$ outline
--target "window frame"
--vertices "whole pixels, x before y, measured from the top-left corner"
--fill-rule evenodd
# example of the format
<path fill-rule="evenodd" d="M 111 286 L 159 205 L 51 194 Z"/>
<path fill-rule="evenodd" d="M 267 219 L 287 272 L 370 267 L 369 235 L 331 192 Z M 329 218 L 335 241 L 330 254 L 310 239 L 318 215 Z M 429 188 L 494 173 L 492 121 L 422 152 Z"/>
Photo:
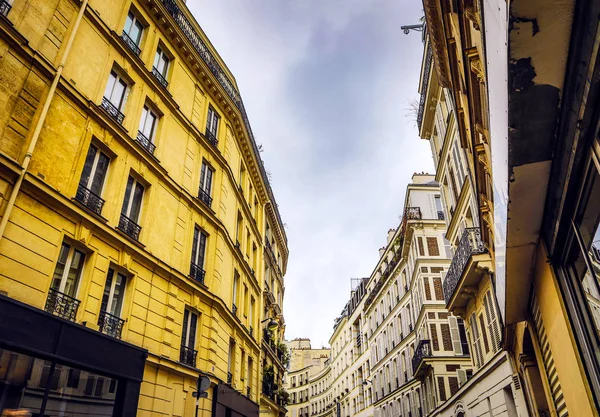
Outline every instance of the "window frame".
<path fill-rule="evenodd" d="M 173 60 L 171 54 L 167 53 L 165 48 L 159 43 L 157 46 L 153 63 L 153 67 L 166 81 L 168 77 L 168 72 L 170 68 L 172 60 Z M 157 65 L 161 62 L 161 57 L 164 64 L 163 72 Z"/>
<path fill-rule="evenodd" d="M 127 186 L 123 198 L 123 203 L 121 211 L 121 215 L 125 216 L 131 221 L 139 225 L 143 210 L 143 205 L 144 195 L 146 191 L 146 185 L 142 182 L 134 175 L 130 173 L 128 176 L 127 183 L 129 183 L 130 177 L 133 181 L 129 194 L 129 199 L 128 206 L 126 210 L 124 210 L 126 198 L 127 198 Z M 133 202 L 135 195 L 135 191 L 138 185 L 142 187 L 142 193 L 140 198 L 139 207 L 139 211 L 137 214 L 137 218 L 133 219 L 131 215 L 131 210 L 133 206 Z"/>
<path fill-rule="evenodd" d="M 145 23 L 133 9 L 130 9 L 127 14 L 124 26 L 123 27 L 123 32 L 134 42 L 136 46 L 140 47 L 141 45 L 144 32 L 147 26 Z M 139 35 L 137 40 L 130 35 L 131 31 L 136 24 L 139 24 Z M 127 26 L 130 21 L 132 22 L 129 27 L 129 31 L 127 30 Z M 133 18 L 130 20 L 130 16 Z"/>
<path fill-rule="evenodd" d="M 79 185 L 84 186 L 88 190 L 100 197 L 102 196 L 106 182 L 106 179 L 108 176 L 111 163 L 111 156 L 106 153 L 101 147 L 92 142 L 89 146 L 86 155 L 80 177 Z M 106 170 L 101 181 L 100 189 L 98 193 L 92 190 L 92 186 L 94 182 L 95 177 L 97 173 L 98 163 L 102 155 L 105 156 L 108 162 L 107 163 Z M 94 157 L 87 182 L 83 185 L 83 178 L 85 171 L 85 163 L 93 146 L 96 150 Z"/>
<path fill-rule="evenodd" d="M 104 312 L 116 317 L 121 318 L 124 304 L 125 304 L 126 290 L 128 278 L 127 274 L 123 273 L 116 268 L 110 266 L 106 277 L 105 286 L 101 302 L 100 311 Z M 111 311 L 112 309 L 111 305 L 114 300 L 116 285 L 117 287 L 117 279 L 122 276 L 122 291 L 120 295 L 120 301 L 115 311 Z M 109 276 L 111 276 L 111 283 L 110 287 L 107 301 L 106 305 L 106 309 L 103 310 L 102 306 L 104 303 L 104 297 L 106 289 L 108 282 Z"/>
<path fill-rule="evenodd" d="M 145 136 L 153 145 L 156 134 L 158 129 L 159 121 L 161 116 L 159 112 L 152 106 L 146 102 L 143 106 L 139 124 L 138 128 L 138 132 Z M 150 116 L 155 117 L 150 130 L 150 134 L 146 134 L 145 128 L 148 122 L 148 119 Z"/>
<path fill-rule="evenodd" d="M 195 345 L 196 347 L 199 319 L 200 321 L 200 314 L 197 313 L 186 307 L 184 310 L 184 313 L 182 325 L 182 331 L 181 346 L 185 347 L 189 349 L 196 350 Z M 192 320 L 189 319 L 195 316 L 195 326 L 194 333 L 192 333 Z M 187 322 L 187 326 L 184 327 L 183 324 Z M 191 342 L 191 347 L 190 344 L 190 339 L 192 339 Z M 187 316 L 187 321 L 186 318 L 186 314 Z"/>
<path fill-rule="evenodd" d="M 120 74 L 120 72 L 114 68 L 112 68 L 109 73 L 109 76 L 108 80 L 103 97 L 113 105 L 118 110 L 122 113 L 125 106 L 129 90 L 130 90 L 130 83 L 128 79 Z M 123 91 L 118 103 L 118 104 L 113 101 L 114 89 L 118 82 L 124 86 Z M 114 77 L 114 81 L 112 86 L 110 94 L 107 94 L 108 90 L 111 83 L 111 77 Z"/>
<path fill-rule="evenodd" d="M 50 284 L 50 288 L 76 299 L 79 289 L 83 273 L 85 267 L 86 253 L 67 240 L 63 239 L 56 261 L 52 277 Z M 68 280 L 68 275 L 76 252 L 81 255 L 81 263 L 79 268 L 73 285 L 74 289 L 72 295 L 65 292 L 65 288 Z M 62 250 L 66 245 L 68 248 L 67 256 L 59 282 L 58 288 L 54 288 L 56 269 L 61 258 Z"/>

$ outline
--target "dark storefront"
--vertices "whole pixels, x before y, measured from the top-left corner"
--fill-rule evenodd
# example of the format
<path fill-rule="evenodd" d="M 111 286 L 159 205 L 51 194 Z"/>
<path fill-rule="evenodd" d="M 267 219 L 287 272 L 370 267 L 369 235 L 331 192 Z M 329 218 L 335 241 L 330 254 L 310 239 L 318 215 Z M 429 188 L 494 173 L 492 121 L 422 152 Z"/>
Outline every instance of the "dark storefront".
<path fill-rule="evenodd" d="M 0 413 L 8 409 L 28 409 L 33 417 L 42 416 L 135 416 L 147 352 L 142 349 L 11 299 L 0 295 Z"/>
<path fill-rule="evenodd" d="M 213 408 L 213 417 L 259 417 L 259 408 L 258 404 L 252 401 L 228 385 L 221 383 L 214 387 Z"/>

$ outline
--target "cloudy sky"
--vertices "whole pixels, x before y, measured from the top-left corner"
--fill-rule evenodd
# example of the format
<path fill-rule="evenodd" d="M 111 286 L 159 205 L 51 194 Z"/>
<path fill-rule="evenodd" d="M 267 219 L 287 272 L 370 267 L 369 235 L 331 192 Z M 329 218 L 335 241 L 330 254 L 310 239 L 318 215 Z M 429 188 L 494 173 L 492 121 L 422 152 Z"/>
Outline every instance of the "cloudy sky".
<path fill-rule="evenodd" d="M 418 99 L 418 82 L 422 53 L 420 34 L 403 35 L 400 25 L 418 23 L 422 12 L 421 0 L 187 0 L 188 5 L 237 80 L 257 142 L 263 145 L 266 169 L 272 174 L 272 185 L 288 235 L 290 255 L 285 282 L 284 312 L 286 323 L 286 338 L 309 337 L 314 348 L 328 345 L 333 323 L 350 297 L 351 277 L 369 277 L 378 259 L 378 248 L 384 245 L 388 229 L 396 227 L 403 204 L 406 184 L 415 171 L 434 171 L 428 143 L 418 138 L 414 117 L 410 116 L 409 101 Z"/>

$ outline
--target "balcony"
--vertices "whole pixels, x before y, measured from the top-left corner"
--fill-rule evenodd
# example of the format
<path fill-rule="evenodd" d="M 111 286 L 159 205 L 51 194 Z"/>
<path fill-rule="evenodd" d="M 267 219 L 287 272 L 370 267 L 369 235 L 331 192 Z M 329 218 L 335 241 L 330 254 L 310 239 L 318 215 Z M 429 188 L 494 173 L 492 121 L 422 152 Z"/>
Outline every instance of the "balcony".
<path fill-rule="evenodd" d="M 232 306 L 232 311 L 233 315 L 237 317 L 237 312 L 238 310 L 236 305 L 234 303 Z"/>
<path fill-rule="evenodd" d="M 204 285 L 205 271 L 199 266 L 192 262 L 190 264 L 190 277 L 192 278 L 199 283 L 203 285 Z"/>
<path fill-rule="evenodd" d="M 11 4 L 7 3 L 9 2 L 5 0 L 1 0 L 3 1 L 0 1 L 0 15 L 5 16 L 7 16 L 11 9 Z"/>
<path fill-rule="evenodd" d="M 125 32 L 123 32 L 121 36 L 122 39 L 129 49 L 137 56 L 139 56 L 141 52 L 141 50 L 135 41 Z"/>
<path fill-rule="evenodd" d="M 100 216 L 104 202 L 104 200 L 100 197 L 87 188 L 80 184 L 78 187 L 75 197 L 75 200 L 79 202 L 93 213 Z"/>
<path fill-rule="evenodd" d="M 433 356 L 431 346 L 430 340 L 426 339 L 422 339 L 418 344 L 412 359 L 412 367 L 414 376 L 417 377 L 423 374 L 426 368 L 423 364 L 425 359 Z"/>
<path fill-rule="evenodd" d="M 437 216 L 438 220 L 445 220 L 445 215 L 443 211 L 437 211 Z"/>
<path fill-rule="evenodd" d="M 167 88 L 168 84 L 168 82 L 165 78 L 159 71 L 156 67 L 153 67 L 151 73 L 152 71 L 152 74 L 159 83 L 165 88 Z"/>
<path fill-rule="evenodd" d="M 118 226 L 119 231 L 120 230 L 131 238 L 137 241 L 139 238 L 139 234 L 141 230 L 141 226 L 136 223 L 125 215 L 121 214 Z"/>
<path fill-rule="evenodd" d="M 485 271 L 490 271 L 492 268 L 491 258 L 489 256 L 481 238 L 481 232 L 479 228 L 469 228 L 464 231 L 449 268 L 443 284 L 444 294 L 447 306 L 450 311 L 465 308 L 472 295 L 476 292 L 476 288 Z"/>
<path fill-rule="evenodd" d="M 251 396 L 251 387 L 249 386 L 247 387 L 246 388 L 246 394 L 249 399 Z"/>
<path fill-rule="evenodd" d="M 207 139 L 213 146 L 217 147 L 218 143 L 218 140 L 215 134 L 209 130 L 207 129 L 205 133 L 205 135 Z"/>
<path fill-rule="evenodd" d="M 227 384 L 231 385 L 232 384 L 233 376 L 231 372 L 228 372 L 227 375 Z"/>
<path fill-rule="evenodd" d="M 114 119 L 120 124 L 124 123 L 123 122 L 124 117 L 123 113 L 121 113 L 120 109 L 115 106 L 110 100 L 105 97 L 103 97 L 101 102 L 100 107 L 105 110 L 108 114 L 110 116 Z"/>
<path fill-rule="evenodd" d="M 209 193 L 202 189 L 199 189 L 198 195 L 198 199 L 203 202 L 206 206 L 210 208 L 212 203 L 212 198 Z"/>
<path fill-rule="evenodd" d="M 98 322 L 99 330 L 103 333 L 118 339 L 122 338 L 121 337 L 122 329 L 124 324 L 124 320 L 116 316 L 102 310 L 99 315 Z"/>
<path fill-rule="evenodd" d="M 429 77 L 431 70 L 432 62 L 433 58 L 432 49 L 430 45 L 428 45 L 424 66 L 423 73 L 422 84 L 420 89 L 421 93 L 418 111 L 417 116 L 417 124 L 420 131 L 421 128 L 425 109 L 425 105 L 427 94 L 428 89 Z"/>
<path fill-rule="evenodd" d="M 138 131 L 137 135 L 136 140 L 142 147 L 146 151 L 151 155 L 153 155 L 156 147 L 152 142 L 152 141 L 145 136 L 142 132 Z"/>
<path fill-rule="evenodd" d="M 180 362 L 187 365 L 194 367 L 196 367 L 196 365 L 197 351 L 189 347 L 181 345 L 180 356 Z"/>
<path fill-rule="evenodd" d="M 54 289 L 50 288 L 44 309 L 48 312 L 71 321 L 75 321 L 77 312 L 80 302 L 80 301 L 70 296 L 60 292 Z"/>

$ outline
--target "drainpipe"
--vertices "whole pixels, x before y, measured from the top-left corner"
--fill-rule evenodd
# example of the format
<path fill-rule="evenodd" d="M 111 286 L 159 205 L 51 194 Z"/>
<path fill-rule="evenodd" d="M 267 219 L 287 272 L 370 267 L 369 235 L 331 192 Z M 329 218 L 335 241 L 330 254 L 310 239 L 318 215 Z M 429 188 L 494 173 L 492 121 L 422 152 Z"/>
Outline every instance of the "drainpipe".
<path fill-rule="evenodd" d="M 65 51 L 57 69 L 56 73 L 47 96 L 44 103 L 41 114 L 36 124 L 32 138 L 24 158 L 21 171 L 18 178 L 13 187 L 9 198 L 8 203 L 0 223 L 0 241 L 2 240 L 8 221 L 25 176 L 40 134 L 42 126 L 45 120 L 51 102 L 54 96 L 58 82 L 62 74 L 63 70 L 77 31 L 88 3 L 88 0 L 83 0 L 83 2 L 68 40 Z"/>

